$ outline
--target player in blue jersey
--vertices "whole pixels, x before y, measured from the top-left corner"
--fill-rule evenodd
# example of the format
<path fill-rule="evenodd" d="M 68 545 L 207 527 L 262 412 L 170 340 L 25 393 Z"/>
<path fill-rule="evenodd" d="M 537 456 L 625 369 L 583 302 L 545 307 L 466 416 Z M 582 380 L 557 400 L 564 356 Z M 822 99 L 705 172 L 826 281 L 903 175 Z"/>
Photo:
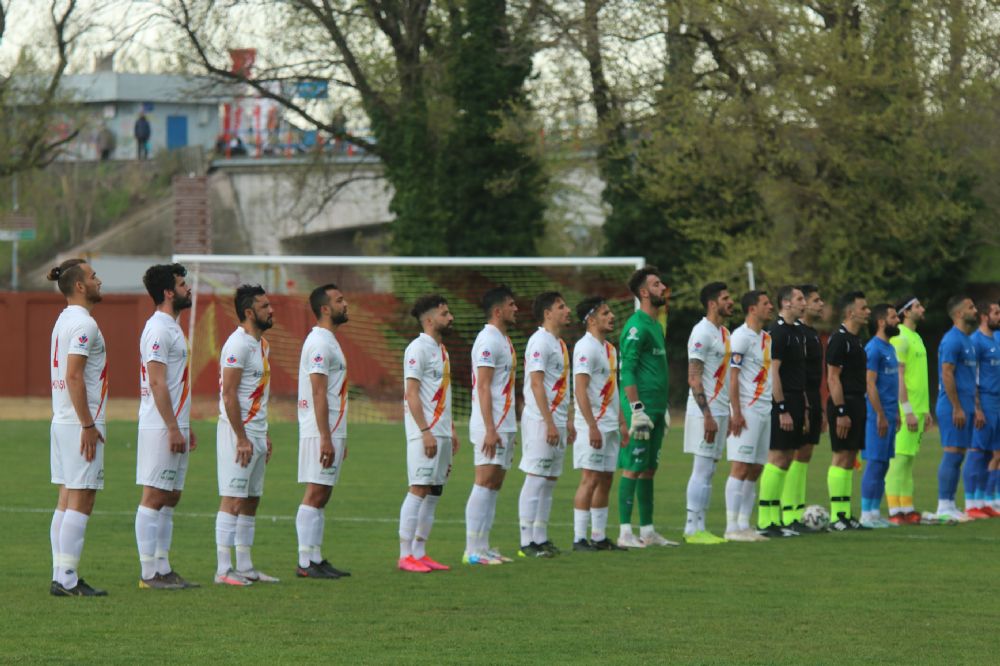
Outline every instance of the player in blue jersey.
<path fill-rule="evenodd" d="M 871 318 L 874 335 L 865 346 L 866 358 L 866 410 L 865 445 L 862 454 L 866 464 L 862 480 L 862 511 L 861 522 L 864 527 L 883 528 L 896 526 L 880 516 L 880 507 L 885 488 L 885 479 L 890 460 L 894 457 L 894 440 L 900 424 L 898 399 L 900 378 L 895 347 L 888 341 L 899 333 L 899 318 L 894 306 L 882 303 L 872 309 Z"/>
<path fill-rule="evenodd" d="M 983 427 L 985 418 L 980 408 L 976 387 L 977 362 L 975 346 L 970 336 L 978 322 L 977 310 L 972 300 L 964 296 L 954 296 L 947 302 L 947 311 L 954 325 L 941 340 L 938 351 L 939 392 L 935 411 L 941 433 L 943 452 L 938 474 L 939 494 L 937 516 L 940 522 L 968 521 L 968 516 L 956 507 L 954 500 L 965 453 L 972 444 L 974 426 Z"/>
<path fill-rule="evenodd" d="M 971 336 L 977 352 L 979 401 L 986 420 L 984 427 L 974 430 L 972 444 L 965 467 L 964 481 L 966 498 L 965 512 L 971 519 L 1000 517 L 1000 513 L 993 506 L 996 500 L 996 485 L 1000 472 L 997 468 L 1000 463 L 1000 342 L 996 337 L 1000 324 L 1000 306 L 996 302 L 984 301 L 977 305 L 979 327 Z"/>

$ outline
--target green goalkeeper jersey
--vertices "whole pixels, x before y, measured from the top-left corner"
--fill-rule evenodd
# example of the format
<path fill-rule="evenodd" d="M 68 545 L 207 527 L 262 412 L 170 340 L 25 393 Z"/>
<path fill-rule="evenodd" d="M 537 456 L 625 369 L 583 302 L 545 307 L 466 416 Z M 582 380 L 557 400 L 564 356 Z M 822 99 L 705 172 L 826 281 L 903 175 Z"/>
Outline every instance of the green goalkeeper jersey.
<path fill-rule="evenodd" d="M 659 322 L 641 310 L 637 310 L 626 322 L 620 340 L 621 395 L 622 407 L 627 417 L 630 413 L 629 402 L 624 391 L 625 386 L 636 386 L 639 397 L 647 412 L 662 414 L 666 411 L 668 402 L 668 368 L 664 332 Z"/>
<path fill-rule="evenodd" d="M 905 364 L 904 381 L 908 396 L 908 400 L 915 414 L 924 414 L 929 412 L 929 390 L 927 352 L 921 337 L 918 333 L 903 325 L 899 326 L 900 333 L 890 340 L 896 351 L 899 363 Z"/>

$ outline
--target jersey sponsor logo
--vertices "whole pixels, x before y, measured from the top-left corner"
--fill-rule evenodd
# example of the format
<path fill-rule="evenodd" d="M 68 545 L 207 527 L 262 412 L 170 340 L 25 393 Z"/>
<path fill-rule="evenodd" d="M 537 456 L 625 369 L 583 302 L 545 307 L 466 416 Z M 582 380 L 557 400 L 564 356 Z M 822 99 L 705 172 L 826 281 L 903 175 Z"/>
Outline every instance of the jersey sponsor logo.
<path fill-rule="evenodd" d="M 535 351 L 532 356 L 535 359 L 537 359 L 541 356 L 539 351 Z"/>
<path fill-rule="evenodd" d="M 78 340 L 80 344 L 86 344 L 89 340 L 88 335 L 84 334 L 80 336 L 79 335 Z"/>
<path fill-rule="evenodd" d="M 638 328 L 633 326 L 629 329 L 627 337 L 628 340 L 637 341 L 638 339 Z"/>
<path fill-rule="evenodd" d="M 229 488 L 237 490 L 245 490 L 248 484 L 248 479 L 242 478 L 232 478 L 229 483 Z"/>
<path fill-rule="evenodd" d="M 481 358 L 484 359 L 490 359 L 491 357 L 491 352 L 488 350 L 484 349 L 481 354 Z"/>
<path fill-rule="evenodd" d="M 743 354 L 737 353 L 733 353 L 731 357 L 731 366 L 741 367 L 743 360 Z"/>
<path fill-rule="evenodd" d="M 177 473 L 176 470 L 163 470 L 160 475 L 160 480 L 167 481 L 175 481 Z"/>
<path fill-rule="evenodd" d="M 586 363 L 587 361 L 587 357 L 585 356 L 580 356 L 578 360 L 578 362 L 582 363 Z"/>
<path fill-rule="evenodd" d="M 160 350 L 160 345 L 158 341 L 154 341 L 151 347 L 152 351 L 156 352 Z"/>
<path fill-rule="evenodd" d="M 236 356 L 235 355 L 231 355 L 227 357 L 226 362 L 229 366 L 230 365 L 236 364 L 237 360 Z"/>
<path fill-rule="evenodd" d="M 410 367 L 414 367 L 415 366 L 417 362 L 415 358 L 412 358 L 408 359 L 408 364 Z"/>
<path fill-rule="evenodd" d="M 324 359 L 322 355 L 318 354 L 312 358 L 313 362 L 313 363 L 318 364 L 322 363 Z"/>
<path fill-rule="evenodd" d="M 433 467 L 420 467 L 415 470 L 415 478 L 430 478 L 433 472 Z"/>
<path fill-rule="evenodd" d="M 694 347 L 694 349 L 701 349 L 703 346 L 704 345 L 700 342 L 695 342 Z"/>

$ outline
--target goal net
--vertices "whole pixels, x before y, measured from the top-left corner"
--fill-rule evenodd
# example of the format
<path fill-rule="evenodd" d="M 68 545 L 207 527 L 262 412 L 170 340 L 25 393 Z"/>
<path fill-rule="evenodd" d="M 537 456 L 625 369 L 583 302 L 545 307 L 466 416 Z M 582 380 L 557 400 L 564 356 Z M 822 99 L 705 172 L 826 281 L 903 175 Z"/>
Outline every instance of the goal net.
<path fill-rule="evenodd" d="M 629 275 L 644 264 L 643 258 L 463 258 L 177 255 L 172 259 L 188 267 L 188 282 L 194 287 L 194 304 L 188 322 L 194 395 L 209 409 L 218 392 L 218 365 L 221 346 L 238 324 L 232 296 L 239 284 L 262 284 L 274 308 L 274 326 L 265 335 L 271 346 L 271 414 L 277 419 L 294 419 L 301 343 L 316 321 L 308 305 L 308 295 L 315 286 L 335 282 L 348 300 L 349 321 L 338 329 L 337 337 L 347 357 L 350 401 L 349 422 L 389 423 L 402 421 L 402 355 L 408 343 L 421 332 L 409 311 L 417 297 L 437 292 L 447 299 L 455 320 L 453 330 L 444 341 L 451 357 L 454 413 L 458 424 L 469 414 L 471 393 L 471 345 L 485 322 L 478 301 L 487 289 L 504 284 L 515 293 L 518 307 L 517 326 L 509 333 L 518 352 L 518 392 L 523 380 L 523 352 L 527 339 L 537 327 L 531 310 L 535 295 L 548 290 L 560 291 L 571 308 L 588 296 L 602 296 L 611 305 L 620 327 L 636 307 L 626 284 Z M 563 334 L 570 347 L 583 334 L 583 327 L 578 322 Z"/>

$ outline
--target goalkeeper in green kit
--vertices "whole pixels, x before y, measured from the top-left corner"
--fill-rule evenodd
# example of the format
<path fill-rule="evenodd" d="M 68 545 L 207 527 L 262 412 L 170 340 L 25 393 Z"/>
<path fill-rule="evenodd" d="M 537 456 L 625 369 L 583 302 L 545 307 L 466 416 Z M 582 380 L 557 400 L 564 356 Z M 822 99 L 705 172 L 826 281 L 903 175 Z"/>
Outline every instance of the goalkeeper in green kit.
<path fill-rule="evenodd" d="M 639 307 L 623 326 L 620 342 L 620 376 L 622 410 L 629 429 L 629 438 L 619 451 L 618 466 L 622 473 L 619 489 L 620 534 L 617 545 L 628 548 L 642 548 L 648 546 L 675 546 L 680 545 L 657 534 L 653 525 L 653 478 L 657 469 L 660 451 L 669 421 L 667 408 L 668 371 L 664 331 L 657 318 L 659 308 L 667 303 L 668 287 L 661 281 L 657 267 L 647 266 L 633 273 L 628 282 L 629 288 L 639 301 Z M 633 532 L 631 524 L 633 505 L 637 501 L 641 534 L 637 538 Z"/>

